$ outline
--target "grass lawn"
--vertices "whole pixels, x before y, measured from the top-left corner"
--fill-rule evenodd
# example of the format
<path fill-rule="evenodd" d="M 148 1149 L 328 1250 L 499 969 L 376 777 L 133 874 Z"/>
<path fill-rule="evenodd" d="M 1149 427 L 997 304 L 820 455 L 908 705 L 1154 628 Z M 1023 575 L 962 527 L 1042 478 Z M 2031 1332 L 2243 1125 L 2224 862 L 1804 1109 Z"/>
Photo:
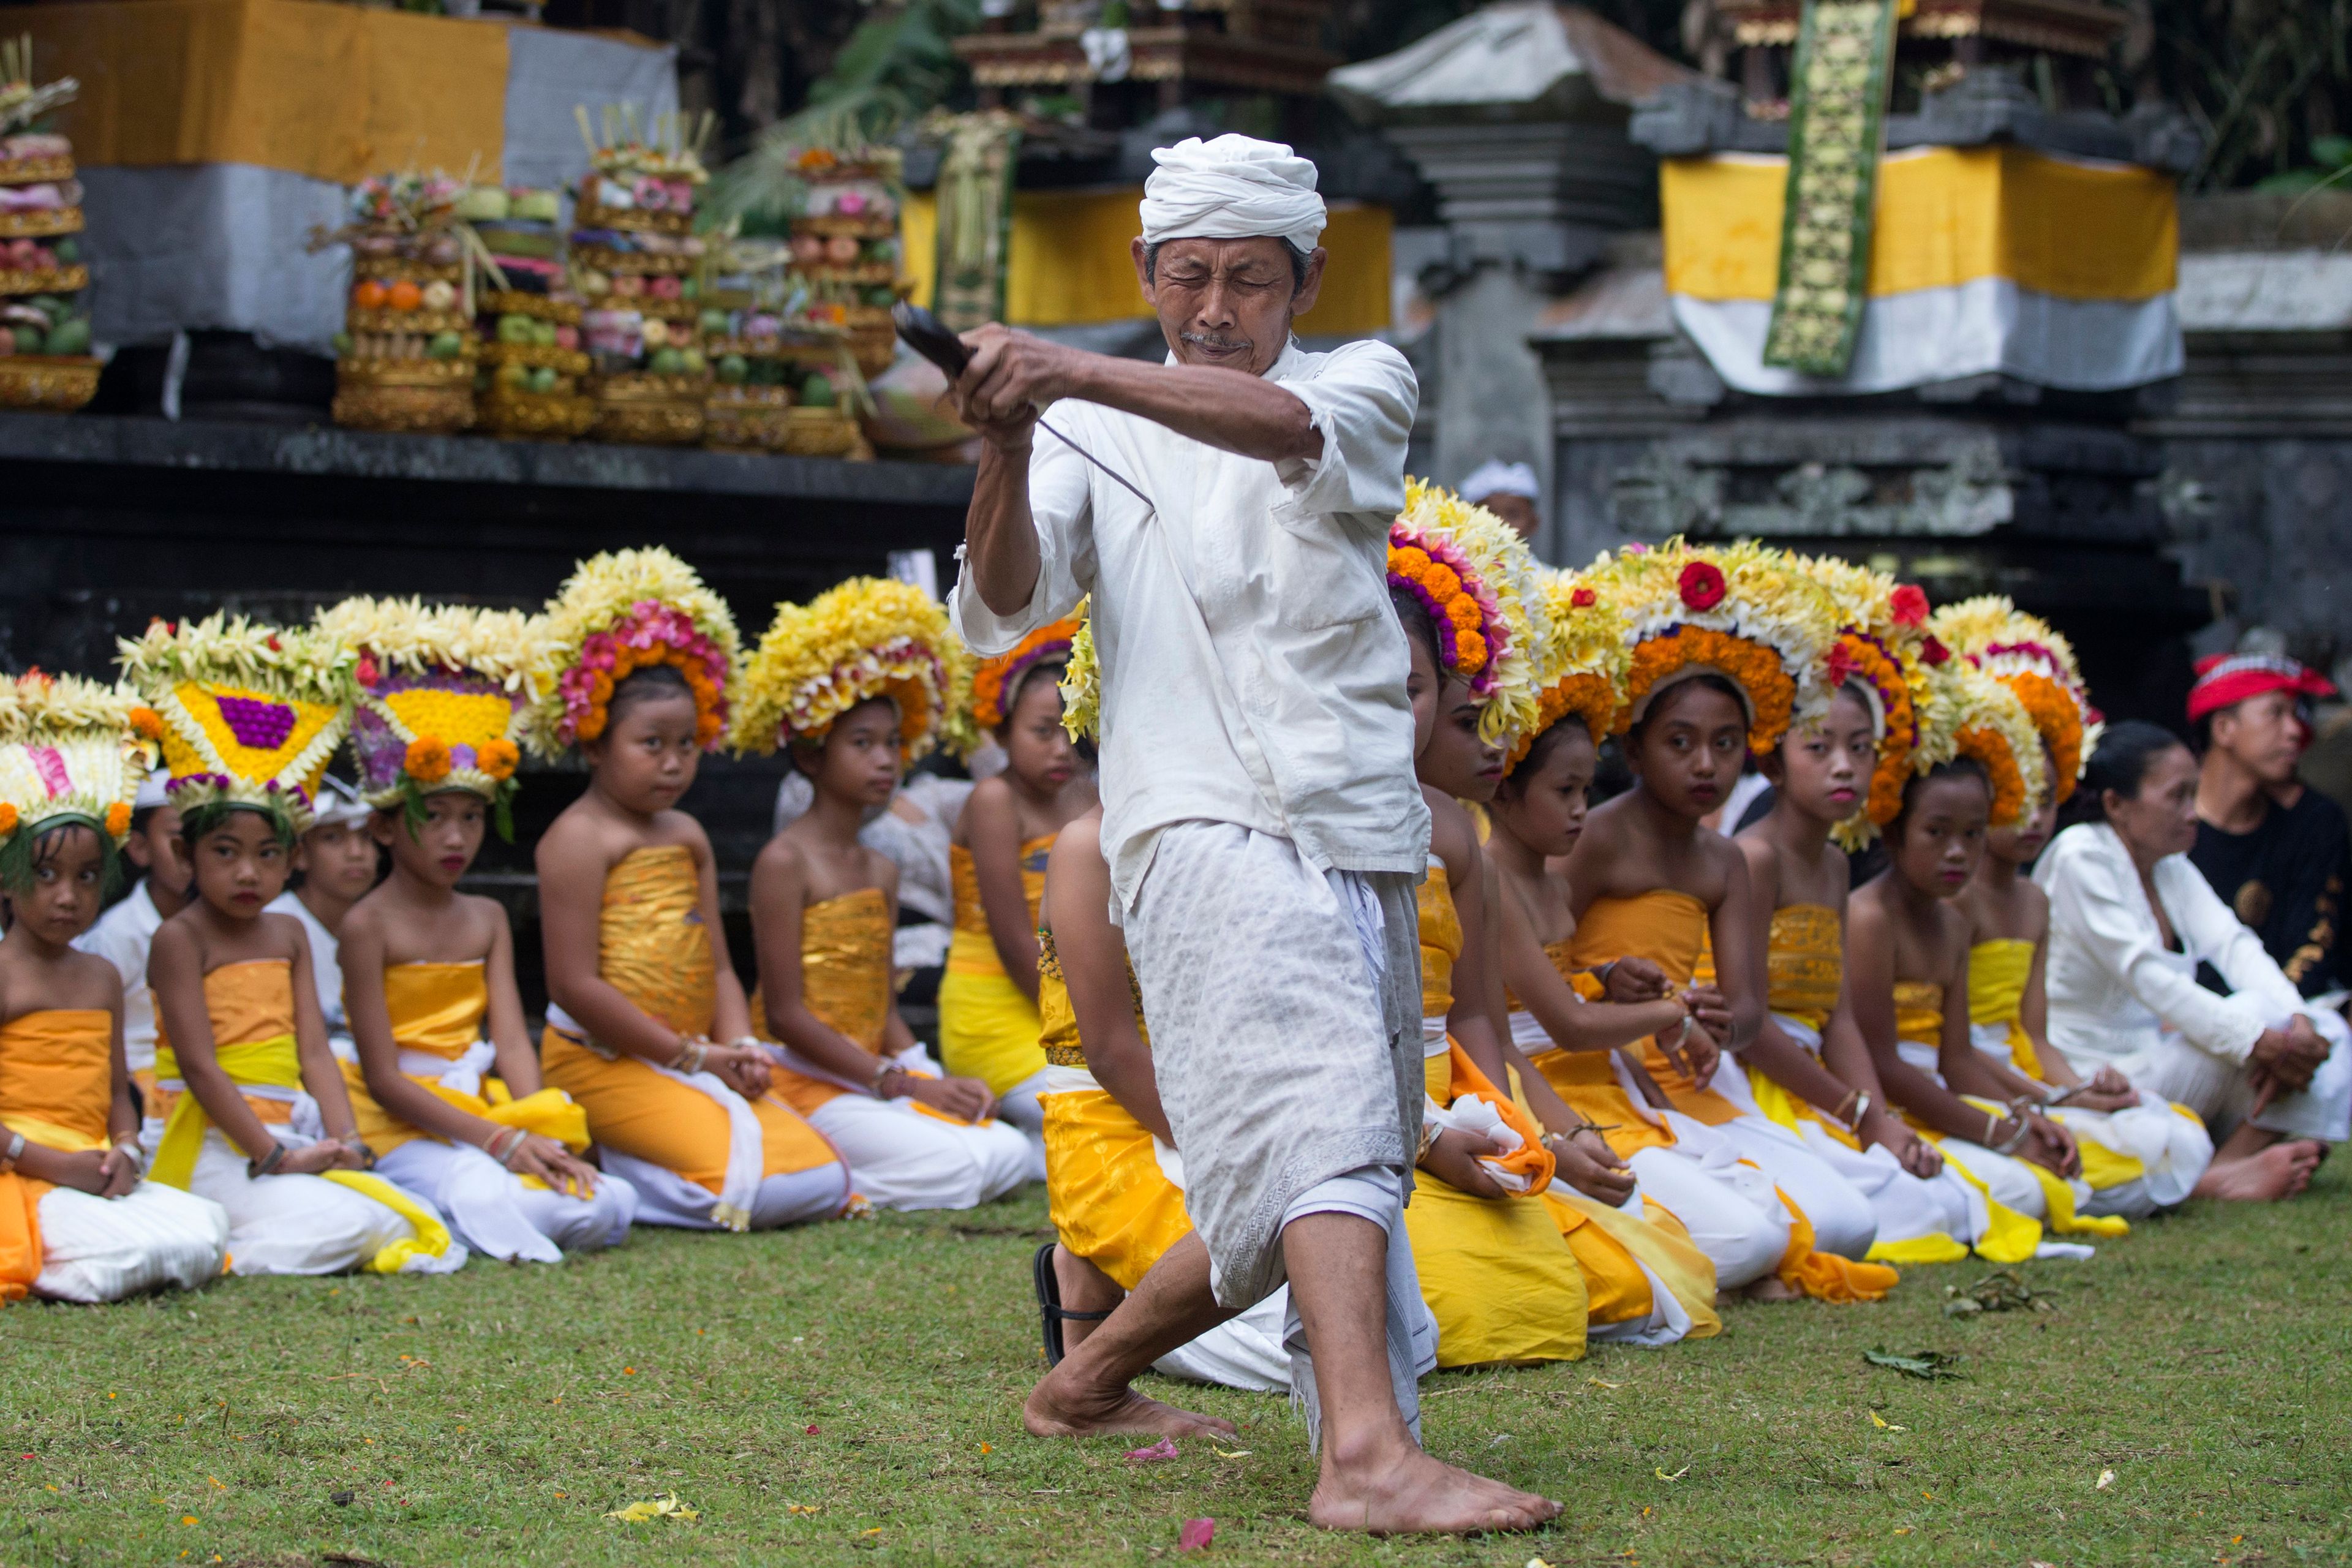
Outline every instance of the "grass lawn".
<path fill-rule="evenodd" d="M 1237 1453 L 1188 1442 L 1176 1460 L 1131 1466 L 1120 1442 L 1041 1444 L 1019 1429 L 1019 1400 L 1040 1368 L 1026 1259 L 1045 1225 L 1037 1192 L 970 1215 L 898 1216 L 740 1239 L 640 1230 L 624 1250 L 551 1269 L 476 1264 L 453 1279 L 251 1280 L 118 1308 L 16 1307 L 2 1313 L 0 1564 L 837 1563 L 1068 1563 L 1174 1558 L 1183 1520 L 1217 1520 L 1209 1562 L 1472 1563 L 2352 1563 L 2350 1170 L 2339 1156 L 2309 1198 L 2272 1210 L 2201 1206 L 2105 1247 L 2095 1262 L 2028 1265 L 2029 1283 L 2060 1290 L 2056 1310 L 1948 1319 L 1944 1290 L 1986 1273 L 1979 1265 L 1915 1270 L 1885 1305 L 1740 1307 L 1719 1339 L 1657 1352 L 1601 1348 L 1578 1364 L 1433 1378 L 1423 1387 L 1428 1442 L 1438 1454 L 1567 1500 L 1561 1523 L 1537 1537 L 1379 1543 L 1318 1533 L 1302 1516 L 1312 1471 L 1301 1428 L 1282 1399 L 1205 1391 L 1189 1396 L 1243 1425 Z M 1966 1381 L 1922 1382 L 1864 1363 L 1870 1347 L 1959 1351 Z M 700 1518 L 625 1525 L 606 1511 L 672 1492 Z"/>

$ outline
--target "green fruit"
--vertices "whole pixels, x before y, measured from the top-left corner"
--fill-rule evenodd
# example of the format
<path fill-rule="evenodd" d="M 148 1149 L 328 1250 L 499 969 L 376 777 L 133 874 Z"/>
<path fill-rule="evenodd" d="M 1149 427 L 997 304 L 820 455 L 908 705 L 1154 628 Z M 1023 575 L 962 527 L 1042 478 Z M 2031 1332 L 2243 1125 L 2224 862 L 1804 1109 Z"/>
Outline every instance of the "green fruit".
<path fill-rule="evenodd" d="M 530 317 L 509 312 L 500 316 L 497 325 L 497 336 L 499 342 L 510 344 L 524 344 L 534 341 L 534 324 Z"/>
<path fill-rule="evenodd" d="M 16 353 L 28 354 L 40 353 L 46 335 L 40 328 L 26 325 L 18 325 L 14 331 Z"/>
<path fill-rule="evenodd" d="M 652 356 L 649 368 L 656 374 L 677 374 L 683 373 L 684 362 L 680 351 L 664 346 Z"/>
<path fill-rule="evenodd" d="M 436 360 L 448 360 L 459 357 L 463 352 L 464 341 L 461 334 L 454 331 L 446 331 L 434 334 L 426 347 L 427 357 Z"/>
<path fill-rule="evenodd" d="M 728 333 L 730 323 L 728 312 L 714 308 L 702 310 L 699 316 L 699 327 L 702 333 L 708 336 L 721 336 Z"/>
<path fill-rule="evenodd" d="M 708 358 L 698 347 L 688 346 L 679 351 L 683 368 L 688 374 L 701 374 L 709 369 Z"/>
<path fill-rule="evenodd" d="M 748 379 L 750 367 L 746 359 L 740 354 L 730 353 L 721 357 L 717 363 L 716 374 L 719 381 L 727 384 L 741 384 Z"/>
<path fill-rule="evenodd" d="M 91 339 L 90 325 L 87 318 L 61 321 L 47 333 L 43 352 L 50 355 L 81 355 L 88 353 Z"/>
<path fill-rule="evenodd" d="M 57 296 L 43 294 L 30 297 L 23 302 L 28 307 L 40 311 L 53 325 L 65 316 L 68 309 L 67 302 Z"/>
<path fill-rule="evenodd" d="M 896 290 L 888 286 L 876 286 L 865 290 L 865 303 L 871 307 L 887 309 L 896 303 L 897 298 Z"/>
<path fill-rule="evenodd" d="M 351 353 L 353 340 L 348 331 L 337 331 L 331 341 L 332 346 L 339 356 L 347 355 Z"/>
<path fill-rule="evenodd" d="M 78 240 L 69 236 L 58 238 L 51 243 L 51 249 L 60 264 L 69 265 L 79 261 L 80 249 Z"/>
<path fill-rule="evenodd" d="M 532 393 L 550 394 L 556 390 L 558 376 L 553 368 L 541 366 L 531 371 L 529 376 L 529 388 Z"/>
<path fill-rule="evenodd" d="M 813 373 L 802 387 L 800 400 L 804 405 L 814 407 L 834 407 L 836 401 L 835 391 L 829 378 L 821 373 Z"/>
<path fill-rule="evenodd" d="M 533 323 L 533 341 L 540 348 L 554 348 L 557 343 L 557 326 L 552 321 L 540 321 Z"/>
<path fill-rule="evenodd" d="M 497 375 L 499 384 L 518 389 L 528 388 L 531 374 L 530 369 L 517 363 L 509 363 L 499 366 Z"/>
<path fill-rule="evenodd" d="M 690 300 L 699 297 L 699 280 L 690 276 L 681 279 L 680 299 Z"/>

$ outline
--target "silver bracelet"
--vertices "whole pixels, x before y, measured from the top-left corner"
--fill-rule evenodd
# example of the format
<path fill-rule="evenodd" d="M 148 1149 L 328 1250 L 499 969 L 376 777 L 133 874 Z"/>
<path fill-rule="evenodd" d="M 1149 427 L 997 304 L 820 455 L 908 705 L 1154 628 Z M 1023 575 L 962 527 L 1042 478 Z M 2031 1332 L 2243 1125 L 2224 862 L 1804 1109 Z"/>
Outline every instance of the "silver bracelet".
<path fill-rule="evenodd" d="M 26 1136 L 20 1132 L 12 1132 L 5 1154 L 0 1154 L 0 1175 L 12 1172 L 27 1143 Z"/>
<path fill-rule="evenodd" d="M 2011 1154 L 2028 1140 L 2032 1131 L 2031 1124 L 2024 1116 L 2021 1115 L 2015 1117 L 2019 1123 L 2019 1131 L 2000 1143 L 1992 1147 L 1992 1152 L 2003 1155 Z"/>
<path fill-rule="evenodd" d="M 1854 1110 L 1847 1124 L 1850 1132 L 1857 1131 L 1863 1121 L 1872 1108 L 1873 1102 L 1872 1097 L 1866 1092 L 1858 1092 L 1855 1097 Z"/>
<path fill-rule="evenodd" d="M 672 1070 L 689 1076 L 703 1070 L 709 1049 L 708 1043 L 698 1040 L 690 1040 L 682 1043 L 678 1053 L 668 1065 Z"/>
<path fill-rule="evenodd" d="M 113 1152 L 123 1154 L 131 1165 L 134 1173 L 143 1176 L 146 1166 L 146 1156 L 142 1146 L 136 1138 L 125 1138 L 113 1144 Z"/>

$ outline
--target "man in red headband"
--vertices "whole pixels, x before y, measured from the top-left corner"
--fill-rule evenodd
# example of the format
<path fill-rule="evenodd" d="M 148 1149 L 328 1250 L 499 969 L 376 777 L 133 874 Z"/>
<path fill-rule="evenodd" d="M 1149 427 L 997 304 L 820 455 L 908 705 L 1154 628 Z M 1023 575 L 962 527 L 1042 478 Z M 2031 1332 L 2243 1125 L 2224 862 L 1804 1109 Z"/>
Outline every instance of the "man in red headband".
<path fill-rule="evenodd" d="M 2315 671 L 2284 656 L 2241 652 L 2200 660 L 2187 709 L 2201 759 L 2197 806 L 2200 826 L 2191 860 L 2307 998 L 2342 989 L 2340 927 L 2352 857 L 2345 814 L 2333 800 L 2298 781 L 2296 767 L 2312 737 L 2307 705 L 2315 698 L 2335 696 L 2336 687 Z"/>

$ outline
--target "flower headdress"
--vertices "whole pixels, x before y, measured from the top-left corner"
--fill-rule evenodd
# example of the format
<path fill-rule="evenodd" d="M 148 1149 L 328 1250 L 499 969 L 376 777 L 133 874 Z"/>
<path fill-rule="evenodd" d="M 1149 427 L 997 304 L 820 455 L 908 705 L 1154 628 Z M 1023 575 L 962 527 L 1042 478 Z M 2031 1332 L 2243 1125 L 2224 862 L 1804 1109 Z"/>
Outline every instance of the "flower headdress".
<path fill-rule="evenodd" d="M 2054 765 L 2052 784 L 2061 804 L 2072 795 L 2102 726 L 2102 716 L 2092 705 L 2070 642 L 2045 621 L 2020 610 L 2005 596 L 1983 595 L 1943 607 L 1928 622 L 1929 630 L 1954 652 L 2007 686 L 2020 700 L 2052 753 Z"/>
<path fill-rule="evenodd" d="M 726 732 L 738 655 L 737 628 L 726 605 L 683 561 L 663 548 L 603 552 L 581 563 L 546 609 L 543 624 L 552 678 L 545 681 L 530 710 L 527 734 L 535 750 L 553 760 L 573 745 L 604 735 L 614 687 L 637 669 L 666 664 L 677 668 L 692 692 L 697 710 L 697 739 L 705 751 L 717 748 Z"/>
<path fill-rule="evenodd" d="M 1481 705 L 1479 730 L 1484 740 L 1496 742 L 1526 732 L 1538 717 L 1536 658 L 1545 634 L 1545 613 L 1533 555 L 1518 534 L 1494 514 L 1438 487 L 1408 478 L 1406 510 L 1391 525 L 1387 563 L 1388 583 L 1412 593 L 1428 610 L 1438 633 L 1443 673 L 1464 677 Z"/>
<path fill-rule="evenodd" d="M 1910 773 L 1923 777 L 1939 763 L 1962 756 L 1973 758 L 1986 769 L 1991 790 L 1990 826 L 2013 827 L 2038 810 L 2049 784 L 2039 733 L 2024 705 L 2006 684 L 1955 658 L 1925 668 L 1919 711 L 1921 742 L 1912 756 Z"/>
<path fill-rule="evenodd" d="M 1799 717 L 1810 718 L 1827 703 L 1820 681 L 1827 649 L 1836 636 L 1838 616 L 1827 595 L 1781 552 L 1749 542 L 1721 547 L 1690 545 L 1677 536 L 1656 547 L 1630 546 L 1597 560 L 1587 579 L 1599 595 L 1617 608 L 1631 660 L 1624 698 L 1613 728 L 1621 733 L 1644 714 L 1653 697 L 1692 674 L 1719 673 L 1743 692 L 1748 710 L 1748 747 L 1756 755 L 1769 753 Z"/>
<path fill-rule="evenodd" d="M 1011 652 L 981 661 L 973 674 L 971 689 L 971 721 L 977 732 L 994 731 L 1009 715 L 1010 699 L 1019 690 L 1023 675 L 1041 663 L 1066 662 L 1081 623 L 1075 616 L 1059 620 L 1028 634 Z"/>
<path fill-rule="evenodd" d="M 358 597 L 319 612 L 314 629 L 354 652 L 358 700 L 352 732 L 364 800 L 376 807 L 403 806 L 413 825 L 422 818 L 426 795 L 453 790 L 472 793 L 490 804 L 500 836 L 511 839 L 510 805 L 525 717 L 538 692 L 535 676 L 548 662 L 547 637 L 541 618 L 518 612 Z"/>
<path fill-rule="evenodd" d="M 1832 697 L 1851 683 L 1868 696 L 1877 736 L 1876 760 L 1864 804 L 1832 830 L 1840 845 L 1851 851 L 1864 847 L 1897 815 L 1921 733 L 1920 704 L 1939 700 L 1944 687 L 1926 681 L 1924 673 L 1949 658 L 1944 647 L 1926 632 L 1929 611 L 1927 595 L 1916 585 L 1896 583 L 1890 575 L 1833 557 L 1799 556 L 1793 563 L 1822 588 L 1833 603 L 1841 629 L 1827 648 L 1822 676 L 1825 696 Z"/>
<path fill-rule="evenodd" d="M 334 641 L 305 629 L 278 628 L 218 614 L 200 622 L 152 622 L 141 638 L 121 640 L 118 660 L 127 678 L 146 695 L 163 721 L 161 744 L 171 799 L 184 816 L 215 805 L 247 807 L 268 815 L 282 833 L 298 835 L 310 826 L 311 796 L 351 720 L 354 655 Z"/>
<path fill-rule="evenodd" d="M 128 833 L 140 784 L 152 766 L 163 729 L 162 718 L 129 688 L 34 671 L 15 679 L 0 678 L 0 886 L 20 889 L 30 884 L 32 847 L 45 830 L 65 821 L 84 823 L 100 834 L 110 871 L 115 850 Z"/>
<path fill-rule="evenodd" d="M 971 676 L 970 656 L 950 628 L 944 610 L 919 587 L 888 578 L 853 577 L 803 605 L 783 605 L 744 668 L 743 690 L 730 739 L 737 752 L 770 753 L 783 741 L 821 739 L 843 712 L 876 696 L 888 696 L 898 706 L 904 760 L 911 762 L 927 752 L 944 730 L 959 743 L 968 743 L 968 731 L 956 722 L 967 704 Z"/>
<path fill-rule="evenodd" d="M 1062 724 L 1073 742 L 1099 739 L 1100 671 L 1091 619 L 1089 597 L 1081 601 L 1073 618 L 1076 626 L 1059 689 L 1063 699 Z"/>
<path fill-rule="evenodd" d="M 1538 715 L 1531 726 L 1517 736 L 1507 763 L 1513 769 L 1529 753 L 1535 741 L 1559 721 L 1572 717 L 1581 719 L 1597 744 L 1610 733 L 1622 703 L 1631 659 L 1617 606 L 1602 598 L 1580 573 L 1538 569 L 1549 628 L 1538 657 Z"/>

